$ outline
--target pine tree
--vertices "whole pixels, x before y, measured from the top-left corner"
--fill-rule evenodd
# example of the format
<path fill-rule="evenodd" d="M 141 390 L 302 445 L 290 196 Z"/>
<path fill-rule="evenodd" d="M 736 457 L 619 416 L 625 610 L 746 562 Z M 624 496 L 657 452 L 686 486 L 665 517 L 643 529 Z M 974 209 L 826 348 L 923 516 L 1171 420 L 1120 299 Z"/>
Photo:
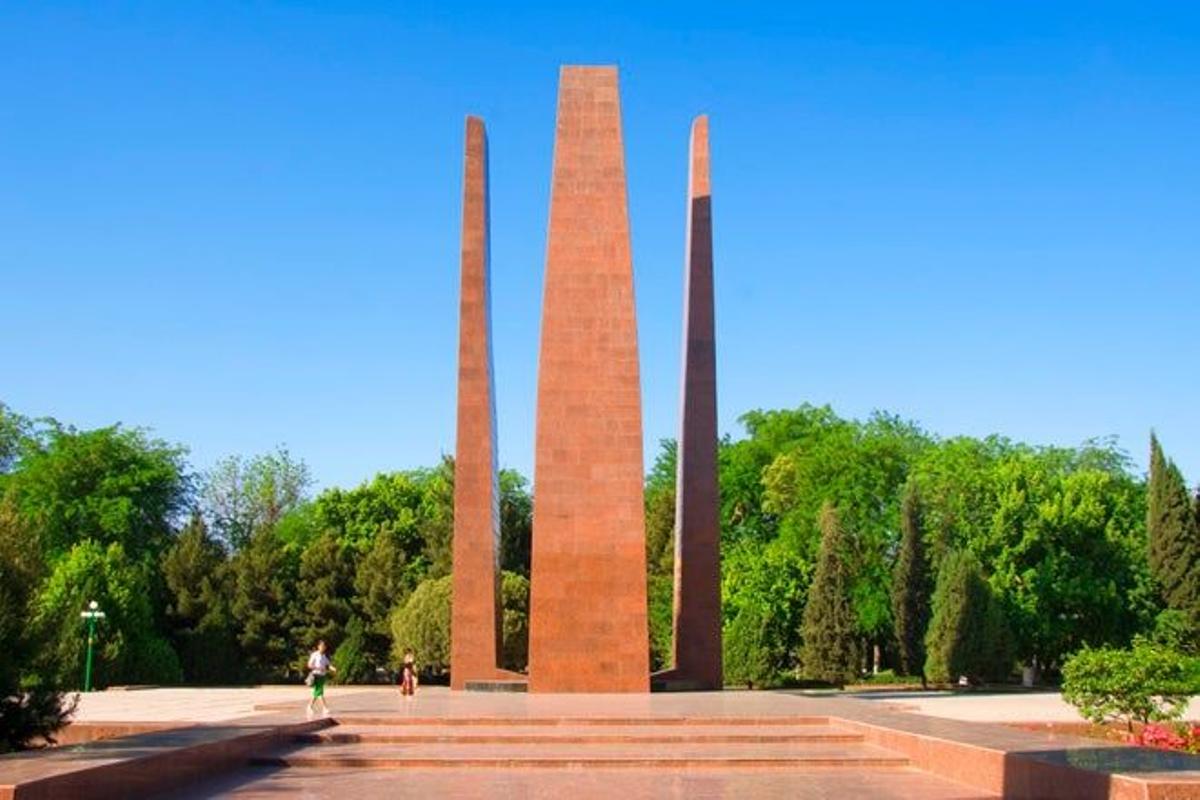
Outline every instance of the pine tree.
<path fill-rule="evenodd" d="M 1149 542 L 1149 562 L 1168 608 L 1183 612 L 1195 624 L 1200 624 L 1200 517 L 1200 513 L 1193 505 L 1183 478 L 1175 464 L 1166 458 L 1156 436 L 1151 434 L 1150 473 L 1148 487 L 1147 530 Z"/>
<path fill-rule="evenodd" d="M 841 684 L 856 678 L 860 663 L 860 656 L 856 618 L 850 599 L 851 582 L 845 560 L 846 538 L 837 510 L 827 501 L 821 508 L 819 522 L 822 535 L 817 565 L 802 618 L 803 652 L 802 665 L 806 677 Z"/>
<path fill-rule="evenodd" d="M 247 672 L 255 678 L 263 679 L 287 677 L 296 660 L 305 657 L 304 643 L 297 644 L 293 639 L 296 615 L 296 584 L 295 563 L 280 546 L 273 529 L 257 530 L 232 561 L 234 577 L 233 597 L 231 610 L 238 627 L 238 641 L 245 656 Z"/>
<path fill-rule="evenodd" d="M 350 599 L 353 593 L 353 570 L 339 542 L 328 532 L 313 541 L 302 553 L 299 568 L 299 581 L 297 589 L 300 602 L 299 623 L 295 631 L 297 640 L 310 648 L 319 640 L 325 641 L 330 652 L 334 651 L 345 635 L 352 611 Z"/>
<path fill-rule="evenodd" d="M 923 538 L 923 525 L 921 499 L 915 483 L 910 481 L 905 488 L 901 506 L 901 543 L 893 575 L 892 598 L 893 623 L 897 643 L 900 668 L 905 675 L 920 674 L 924 682 L 924 638 L 929 620 L 929 577 Z"/>
<path fill-rule="evenodd" d="M 223 549 L 209 534 L 206 524 L 198 511 L 193 511 L 190 519 L 163 558 L 162 573 L 172 597 L 165 613 L 177 629 L 192 630 L 198 628 L 202 620 L 215 610 L 214 605 L 220 600 L 220 593 L 214 585 L 225 558 Z"/>
<path fill-rule="evenodd" d="M 224 549 L 211 535 L 199 511 L 194 511 L 188 523 L 163 558 L 162 574 L 170 595 L 166 615 L 172 627 L 172 636 L 186 680 L 190 683 L 230 683 L 240 679 L 240 665 L 229 605 L 232 576 Z"/>

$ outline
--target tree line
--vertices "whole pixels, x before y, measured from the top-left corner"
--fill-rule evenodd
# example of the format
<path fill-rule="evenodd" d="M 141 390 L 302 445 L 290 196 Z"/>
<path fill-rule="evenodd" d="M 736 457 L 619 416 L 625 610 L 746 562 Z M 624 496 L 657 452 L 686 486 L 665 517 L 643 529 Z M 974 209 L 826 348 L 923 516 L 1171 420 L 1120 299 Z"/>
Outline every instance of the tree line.
<path fill-rule="evenodd" d="M 1125 646 L 1138 634 L 1175 642 L 1200 642 L 1200 501 L 1152 436 L 1149 476 L 1137 475 L 1127 454 L 1106 438 L 1073 447 L 1034 446 L 997 436 L 940 438 L 897 416 L 877 412 L 865 420 L 842 419 L 830 408 L 805 405 L 793 410 L 752 411 L 742 417 L 746 437 L 722 441 L 719 452 L 725 676 L 728 682 L 768 686 L 812 680 L 841 684 L 880 670 L 937 681 L 1014 679 L 1025 669 L 1055 680 L 1067 656 L 1085 646 Z M 675 446 L 667 441 L 647 479 L 647 522 L 653 658 L 658 665 L 668 658 Z"/>
<path fill-rule="evenodd" d="M 1134 473 L 1128 457 L 1110 441 L 1097 440 L 1076 448 L 1036 447 L 997 437 L 943 439 L 891 414 L 844 420 L 826 406 L 745 414 L 745 437 L 720 442 L 723 615 L 726 680 L 763 687 L 807 680 L 842 683 L 882 668 L 935 680 L 1010 678 L 1023 665 L 1054 674 L 1066 656 L 1084 646 L 1125 645 L 1134 635 L 1173 631 L 1184 642 L 1200 628 L 1200 505 L 1154 439 L 1149 479 Z M 96 684 L 226 684 L 298 680 L 311 642 L 326 639 L 343 680 L 385 680 L 401 649 L 412 646 L 433 673 L 448 671 L 454 463 L 446 457 L 430 468 L 381 474 L 356 487 L 313 492 L 309 468 L 285 449 L 248 458 L 231 456 L 200 475 L 189 469 L 184 448 L 121 425 L 87 431 L 21 416 L 0 404 L 0 640 L 9 656 L 0 668 L 3 728 L 53 727 L 60 693 L 81 683 L 84 636 L 78 613 L 93 599 L 108 614 L 98 634 Z M 646 478 L 647 583 L 652 665 L 665 666 L 670 653 L 676 447 L 667 441 Z M 532 498 L 528 482 L 513 470 L 499 475 L 505 666 L 525 667 Z"/>

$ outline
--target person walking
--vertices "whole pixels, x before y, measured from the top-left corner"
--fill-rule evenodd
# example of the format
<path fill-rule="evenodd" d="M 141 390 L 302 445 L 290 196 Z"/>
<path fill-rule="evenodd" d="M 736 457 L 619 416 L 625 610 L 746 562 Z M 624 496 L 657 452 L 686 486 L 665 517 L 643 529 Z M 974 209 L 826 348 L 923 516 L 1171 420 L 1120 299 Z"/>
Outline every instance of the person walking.
<path fill-rule="evenodd" d="M 320 704 L 322 717 L 330 717 L 330 711 L 324 698 L 324 688 L 329 673 L 336 673 L 336 669 L 331 663 L 326 653 L 326 643 L 321 640 L 317 642 L 316 649 L 310 654 L 307 665 L 309 672 L 306 682 L 312 687 L 312 695 L 306 710 L 307 719 L 312 719 L 316 714 L 318 702 Z"/>
<path fill-rule="evenodd" d="M 407 698 L 414 697 L 418 681 L 415 663 L 415 657 L 412 651 L 408 650 L 405 654 L 402 666 L 400 684 L 401 695 Z"/>

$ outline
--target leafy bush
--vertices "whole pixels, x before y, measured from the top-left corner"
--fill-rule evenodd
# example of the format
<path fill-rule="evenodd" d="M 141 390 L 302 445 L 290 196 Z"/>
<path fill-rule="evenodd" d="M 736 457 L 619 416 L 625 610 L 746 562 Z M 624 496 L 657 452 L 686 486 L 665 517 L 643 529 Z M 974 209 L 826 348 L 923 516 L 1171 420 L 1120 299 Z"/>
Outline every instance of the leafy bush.
<path fill-rule="evenodd" d="M 919 685 L 923 679 L 918 675 L 897 675 L 895 671 L 891 669 L 885 669 L 873 674 L 867 676 L 856 682 L 859 684 L 866 685 Z"/>
<path fill-rule="evenodd" d="M 1159 613 L 1154 622 L 1154 627 L 1150 637 L 1154 642 L 1167 648 L 1194 655 L 1200 654 L 1200 630 L 1185 612 L 1174 609 L 1168 609 Z"/>
<path fill-rule="evenodd" d="M 393 662 L 398 665 L 407 650 L 412 650 L 421 668 L 435 675 L 445 674 L 450 668 L 452 580 L 451 576 L 423 581 L 403 605 L 397 608 L 392 616 Z M 529 580 L 517 573 L 503 572 L 502 576 L 503 636 L 502 663 L 505 668 L 517 671 L 523 670 L 527 664 Z"/>
<path fill-rule="evenodd" d="M 393 646 L 392 652 L 394 664 L 399 665 L 407 651 L 411 650 L 421 668 L 437 675 L 446 673 L 450 666 L 450 639 L 452 580 L 451 575 L 440 578 L 427 580 L 419 584 L 407 601 L 395 611 L 392 620 Z"/>
<path fill-rule="evenodd" d="M 724 553 L 722 560 L 722 591 L 724 616 L 723 645 L 724 675 L 728 683 L 763 687 L 777 685 L 790 675 L 794 677 L 795 655 L 799 649 L 801 621 L 811 579 L 812 564 L 786 543 L 777 541 L 764 546 L 746 540 Z"/>
<path fill-rule="evenodd" d="M 1191 695 L 1200 692 L 1200 662 L 1171 649 L 1143 641 L 1137 641 L 1132 649 L 1126 650 L 1107 648 L 1081 650 L 1067 660 L 1063 668 L 1063 696 L 1087 719 L 1098 724 L 1110 720 L 1124 720 L 1132 731 L 1132 723 L 1176 720 L 1184 713 Z"/>
<path fill-rule="evenodd" d="M 670 667 L 673 661 L 673 618 L 674 584 L 673 575 L 650 575 L 647 581 L 650 667 L 652 672 Z"/>
<path fill-rule="evenodd" d="M 528 634 L 529 620 L 528 615 L 530 588 L 530 582 L 526 577 L 518 573 L 505 571 L 502 575 L 503 641 L 501 663 L 504 668 L 514 671 L 523 671 L 527 668 L 528 658 Z"/>

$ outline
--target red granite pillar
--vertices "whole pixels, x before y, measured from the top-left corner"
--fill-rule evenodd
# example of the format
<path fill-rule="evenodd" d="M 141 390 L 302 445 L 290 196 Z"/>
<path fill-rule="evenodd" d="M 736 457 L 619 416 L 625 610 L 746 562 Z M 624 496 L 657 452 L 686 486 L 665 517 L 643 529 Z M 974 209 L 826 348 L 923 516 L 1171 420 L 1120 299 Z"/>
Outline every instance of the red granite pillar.
<path fill-rule="evenodd" d="M 502 632 L 499 599 L 499 528 L 493 376 L 490 339 L 489 216 L 487 178 L 487 143 L 483 120 L 468 116 L 466 123 L 461 249 L 461 275 L 457 429 L 454 500 L 452 636 L 451 647 L 451 688 L 463 689 L 467 681 L 496 679 Z"/>
<path fill-rule="evenodd" d="M 530 623 L 530 690 L 537 692 L 646 692 L 649 687 L 643 493 L 642 426 L 637 338 L 617 74 L 615 67 L 564 67 L 560 74 L 538 378 Z"/>
<path fill-rule="evenodd" d="M 664 677 L 688 684 L 692 688 L 719 689 L 723 685 L 721 626 L 719 501 L 717 466 L 717 424 L 713 271 L 708 129 L 707 116 L 696 117 L 691 130 L 684 302 L 683 359 L 681 385 L 681 415 L 677 468 L 674 619 L 674 669 Z"/>

